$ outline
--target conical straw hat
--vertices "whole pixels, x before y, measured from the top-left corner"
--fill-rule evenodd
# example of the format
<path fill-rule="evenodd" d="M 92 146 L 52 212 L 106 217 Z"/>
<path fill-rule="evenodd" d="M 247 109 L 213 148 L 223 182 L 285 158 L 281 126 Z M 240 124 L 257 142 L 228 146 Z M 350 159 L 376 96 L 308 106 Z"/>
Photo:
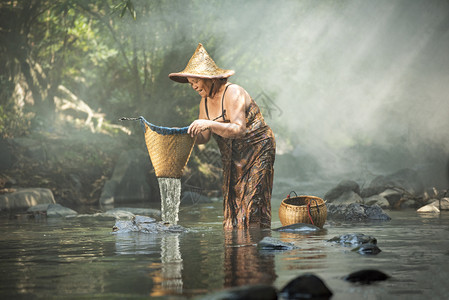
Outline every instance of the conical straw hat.
<path fill-rule="evenodd" d="M 175 81 L 182 83 L 188 83 L 187 77 L 204 78 L 214 79 L 227 78 L 231 76 L 235 73 L 234 70 L 228 70 L 222 69 L 217 66 L 213 60 L 209 55 L 201 43 L 199 43 L 198 46 L 193 55 L 190 59 L 186 67 L 183 71 L 177 73 L 173 73 L 169 74 L 169 78 Z"/>

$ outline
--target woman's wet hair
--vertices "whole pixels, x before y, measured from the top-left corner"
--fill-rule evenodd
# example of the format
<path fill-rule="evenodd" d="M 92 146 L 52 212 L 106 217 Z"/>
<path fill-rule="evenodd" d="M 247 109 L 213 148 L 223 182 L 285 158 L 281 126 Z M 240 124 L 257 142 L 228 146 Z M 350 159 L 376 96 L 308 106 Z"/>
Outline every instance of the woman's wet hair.
<path fill-rule="evenodd" d="M 223 85 L 227 83 L 228 79 L 229 78 L 221 78 L 217 79 L 209 79 L 213 82 L 212 83 L 211 89 L 209 93 L 209 97 L 211 97 L 215 95 L 221 87 Z"/>

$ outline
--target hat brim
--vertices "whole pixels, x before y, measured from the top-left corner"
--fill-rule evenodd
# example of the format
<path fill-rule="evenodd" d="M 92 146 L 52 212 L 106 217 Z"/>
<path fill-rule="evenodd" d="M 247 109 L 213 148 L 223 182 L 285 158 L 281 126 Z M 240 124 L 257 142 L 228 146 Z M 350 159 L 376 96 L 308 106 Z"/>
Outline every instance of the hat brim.
<path fill-rule="evenodd" d="M 226 72 L 216 75 L 204 75 L 189 73 L 181 73 L 183 72 L 177 73 L 171 73 L 168 75 L 171 80 L 181 83 L 188 83 L 188 77 L 196 78 L 209 79 L 218 79 L 227 78 L 235 74 L 235 70 L 226 70 Z"/>

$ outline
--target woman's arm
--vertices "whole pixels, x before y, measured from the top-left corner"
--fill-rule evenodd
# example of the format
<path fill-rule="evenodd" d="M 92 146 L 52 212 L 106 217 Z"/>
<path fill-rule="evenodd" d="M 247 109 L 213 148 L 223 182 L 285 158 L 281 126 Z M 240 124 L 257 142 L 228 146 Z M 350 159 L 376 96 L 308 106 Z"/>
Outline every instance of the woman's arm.
<path fill-rule="evenodd" d="M 243 136 L 246 132 L 246 119 L 245 114 L 247 93 L 241 87 L 234 85 L 229 87 L 224 100 L 224 106 L 226 110 L 227 117 L 229 118 L 230 122 L 226 123 L 208 120 L 206 119 L 206 115 L 204 107 L 204 100 L 203 98 L 200 104 L 200 114 L 199 119 L 194 121 L 190 126 L 188 132 L 193 136 L 197 135 L 197 144 L 208 142 L 210 138 L 211 132 L 213 132 L 225 138 L 238 138 Z"/>

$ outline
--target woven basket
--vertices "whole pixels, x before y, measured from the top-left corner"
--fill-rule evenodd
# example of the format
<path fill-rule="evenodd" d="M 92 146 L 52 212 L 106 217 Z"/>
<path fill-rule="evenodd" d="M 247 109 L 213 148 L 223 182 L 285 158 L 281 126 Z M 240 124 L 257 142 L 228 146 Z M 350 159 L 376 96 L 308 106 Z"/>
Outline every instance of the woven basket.
<path fill-rule="evenodd" d="M 327 217 L 327 208 L 325 204 L 324 200 L 318 197 L 310 196 L 297 196 L 293 197 L 288 197 L 282 200 L 279 210 L 279 217 L 281 222 L 283 226 L 299 223 L 313 224 L 318 227 L 323 228 L 325 222 Z M 310 206 L 307 205 L 310 203 Z"/>
<path fill-rule="evenodd" d="M 156 128 L 147 122 L 143 122 L 145 129 L 145 139 L 149 155 L 155 171 L 156 177 L 175 178 L 182 178 L 183 170 L 187 163 L 191 154 L 195 140 L 195 139 L 186 133 L 180 133 L 180 131 L 173 131 L 173 133 L 166 133 L 162 134 L 156 131 Z"/>

